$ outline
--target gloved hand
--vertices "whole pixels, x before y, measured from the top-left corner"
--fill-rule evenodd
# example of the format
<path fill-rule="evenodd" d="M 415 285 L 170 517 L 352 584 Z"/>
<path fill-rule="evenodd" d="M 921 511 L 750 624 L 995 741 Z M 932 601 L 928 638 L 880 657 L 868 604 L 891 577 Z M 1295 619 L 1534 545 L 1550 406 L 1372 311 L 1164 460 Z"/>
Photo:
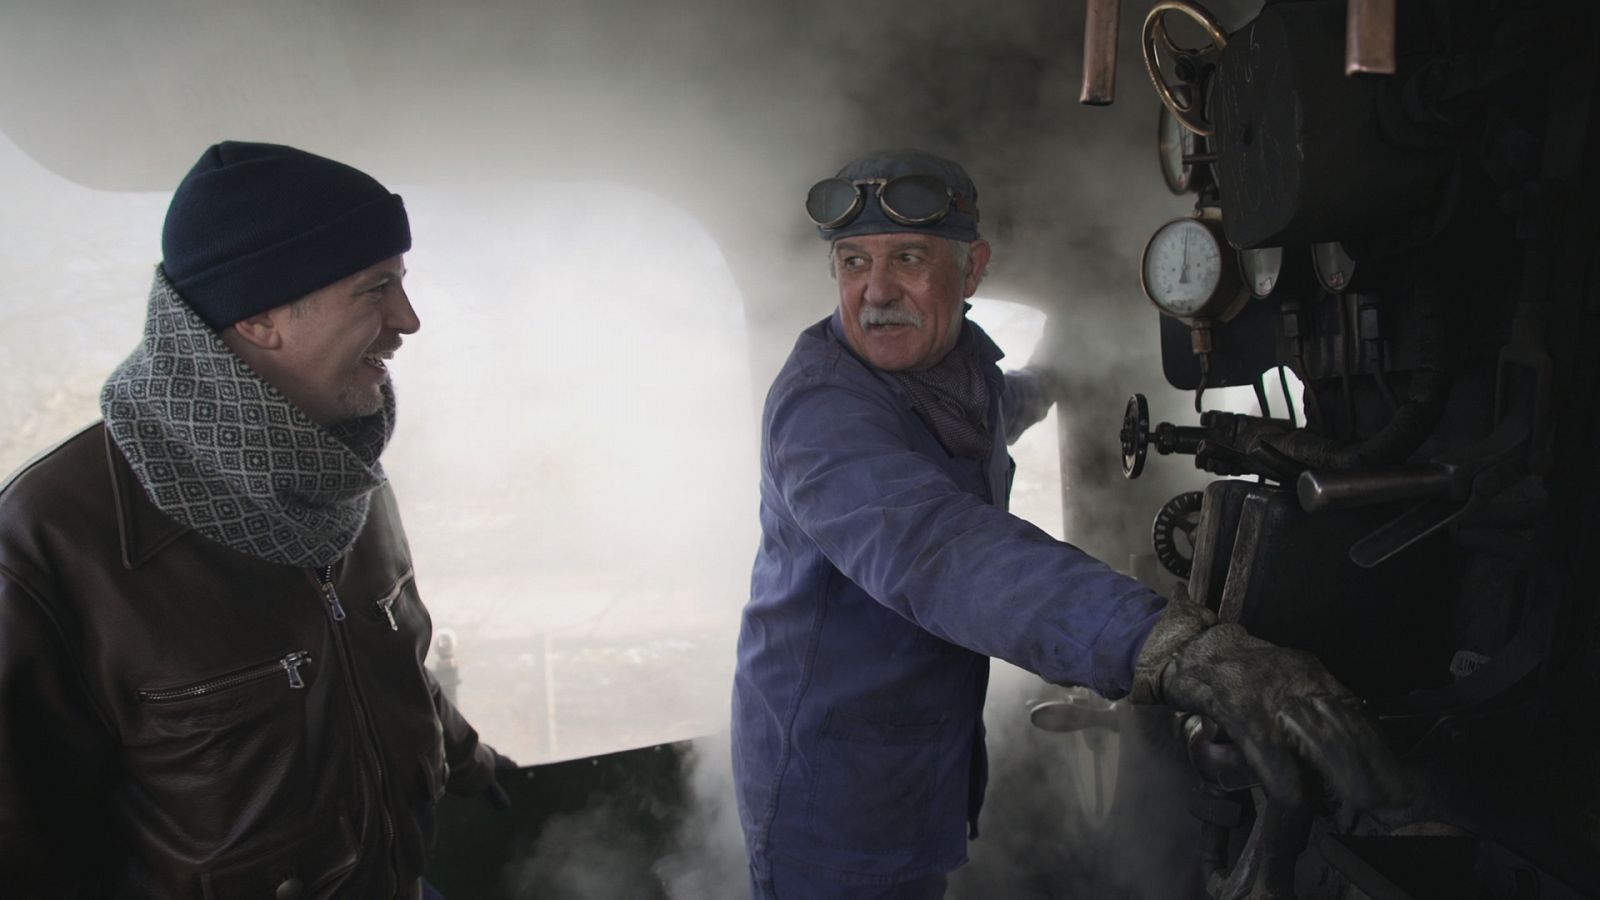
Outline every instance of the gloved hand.
<path fill-rule="evenodd" d="M 1399 805 L 1412 793 L 1399 764 L 1362 709 L 1361 701 L 1335 679 L 1314 656 L 1251 637 L 1239 624 L 1219 624 L 1212 611 L 1190 600 L 1180 588 L 1150 634 L 1136 662 L 1132 701 L 1161 703 L 1212 718 L 1236 742 L 1272 797 L 1297 805 L 1304 802 L 1304 766 L 1309 765 L 1343 801 L 1361 809 Z"/>
<path fill-rule="evenodd" d="M 495 810 L 503 812 L 511 809 L 512 803 L 509 795 L 499 782 L 519 776 L 520 768 L 514 761 L 490 747 L 489 749 L 494 758 L 493 773 L 488 784 L 484 789 L 484 796 Z"/>

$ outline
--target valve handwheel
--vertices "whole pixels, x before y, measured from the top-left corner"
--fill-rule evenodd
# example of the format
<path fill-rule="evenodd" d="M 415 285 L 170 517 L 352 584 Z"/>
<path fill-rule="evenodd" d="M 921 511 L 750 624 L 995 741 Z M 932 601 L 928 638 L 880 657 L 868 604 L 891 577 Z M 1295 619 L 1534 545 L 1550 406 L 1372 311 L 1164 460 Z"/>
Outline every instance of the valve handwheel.
<path fill-rule="evenodd" d="M 1204 496 L 1202 491 L 1189 491 L 1173 497 L 1157 513 L 1152 528 L 1152 542 L 1158 561 L 1173 575 L 1186 579 L 1191 575 L 1194 553 L 1195 533 L 1198 527 Z"/>
<path fill-rule="evenodd" d="M 1142 394 L 1136 393 L 1128 400 L 1120 435 L 1124 476 L 1129 479 L 1137 478 L 1141 474 L 1148 450 L 1149 430 L 1149 411 L 1146 399 Z"/>
<path fill-rule="evenodd" d="M 1146 67 L 1159 98 L 1166 107 L 1183 126 L 1202 136 L 1214 135 L 1214 127 L 1193 108 L 1196 104 L 1179 105 L 1173 89 L 1162 77 L 1156 56 L 1158 39 L 1169 55 L 1175 56 L 1201 53 L 1211 49 L 1186 50 L 1175 45 L 1167 34 L 1164 22 L 1165 12 L 1174 11 L 1183 13 L 1199 24 L 1206 32 L 1216 53 L 1220 53 L 1226 46 L 1226 36 L 1217 20 L 1210 12 L 1191 0 L 1161 0 L 1152 9 L 1145 20 L 1142 33 L 1143 54 Z"/>

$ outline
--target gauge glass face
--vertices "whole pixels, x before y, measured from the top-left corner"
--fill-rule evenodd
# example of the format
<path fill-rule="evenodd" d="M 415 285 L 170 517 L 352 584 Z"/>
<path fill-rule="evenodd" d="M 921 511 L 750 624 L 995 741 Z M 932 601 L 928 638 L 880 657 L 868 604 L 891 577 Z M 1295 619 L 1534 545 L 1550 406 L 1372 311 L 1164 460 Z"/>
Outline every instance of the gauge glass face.
<path fill-rule="evenodd" d="M 1329 242 L 1312 245 L 1313 262 L 1317 277 L 1325 289 L 1334 293 L 1343 292 L 1351 282 L 1355 268 L 1355 263 L 1339 242 Z"/>
<path fill-rule="evenodd" d="M 1174 316 L 1189 317 L 1198 314 L 1215 296 L 1222 278 L 1223 258 L 1217 239 L 1211 230 L 1196 219 L 1179 219 L 1162 226 L 1150 240 L 1142 264 L 1143 282 L 1147 295 L 1162 311 Z"/>
<path fill-rule="evenodd" d="M 1281 272 L 1283 256 L 1283 249 L 1278 247 L 1241 250 L 1239 254 L 1239 261 L 1252 295 L 1258 298 L 1263 298 L 1269 295 L 1277 285 Z"/>
<path fill-rule="evenodd" d="M 1175 194 L 1185 193 L 1190 187 L 1192 178 L 1192 167 L 1184 162 L 1184 157 L 1195 153 L 1196 135 L 1181 124 L 1163 103 L 1159 108 L 1158 148 L 1162 174 L 1168 188 Z"/>

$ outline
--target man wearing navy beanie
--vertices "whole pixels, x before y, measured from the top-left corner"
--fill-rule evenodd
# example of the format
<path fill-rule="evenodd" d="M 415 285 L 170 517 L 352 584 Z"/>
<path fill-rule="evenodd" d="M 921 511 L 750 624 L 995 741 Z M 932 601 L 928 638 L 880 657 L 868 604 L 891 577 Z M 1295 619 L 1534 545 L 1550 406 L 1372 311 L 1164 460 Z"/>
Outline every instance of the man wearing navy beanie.
<path fill-rule="evenodd" d="M 395 405 L 386 362 L 421 325 L 402 284 L 411 234 L 401 198 L 358 169 L 292 147 L 225 141 L 207 149 L 176 190 L 166 218 L 142 342 L 104 384 L 101 420 L 49 451 L 0 488 L 0 880 L 9 896 L 216 897 L 420 897 L 437 799 L 446 790 L 507 800 L 494 775 L 512 765 L 480 741 L 423 665 L 432 623 L 419 598 L 397 505 L 379 458 L 393 429 Z"/>

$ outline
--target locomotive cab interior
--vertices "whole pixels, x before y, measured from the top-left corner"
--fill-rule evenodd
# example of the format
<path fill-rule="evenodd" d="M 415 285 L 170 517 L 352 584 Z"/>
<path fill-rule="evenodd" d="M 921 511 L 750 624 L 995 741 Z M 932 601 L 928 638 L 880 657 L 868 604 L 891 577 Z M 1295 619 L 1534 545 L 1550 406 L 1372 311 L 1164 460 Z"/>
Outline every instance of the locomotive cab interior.
<path fill-rule="evenodd" d="M 437 635 L 429 665 L 487 740 L 521 764 L 507 813 L 453 797 L 442 803 L 432 880 L 448 897 L 740 897 L 748 890 L 723 734 L 736 631 L 756 539 L 756 437 L 762 396 L 796 335 L 835 304 L 826 258 L 800 206 L 815 176 L 874 146 L 922 146 L 963 162 L 979 188 L 995 261 L 971 312 L 1009 354 L 1001 366 L 1048 365 L 1068 388 L 1053 415 L 1018 447 L 1015 511 L 1165 593 L 1181 589 L 1262 638 L 1311 652 L 1358 695 L 1420 787 L 1406 808 L 1356 812 L 1333 799 L 1293 809 L 1267 796 L 1214 723 L 1105 699 L 998 666 L 987 714 L 993 772 L 983 829 L 950 897 L 1600 897 L 1600 627 L 1586 561 L 1597 532 L 1600 375 L 1599 159 L 1600 16 L 1591 4 L 1553 0 L 1087 0 L 983 9 L 960 3 L 836 3 L 311 3 L 59 0 L 7 4 L 0 35 L 0 276 L 0 471 L 94 419 L 101 380 L 135 342 L 169 192 L 199 149 L 224 138 L 281 142 L 360 163 L 405 197 L 416 239 L 407 283 L 424 325 L 394 364 L 401 424 L 385 464 L 394 480 Z"/>

